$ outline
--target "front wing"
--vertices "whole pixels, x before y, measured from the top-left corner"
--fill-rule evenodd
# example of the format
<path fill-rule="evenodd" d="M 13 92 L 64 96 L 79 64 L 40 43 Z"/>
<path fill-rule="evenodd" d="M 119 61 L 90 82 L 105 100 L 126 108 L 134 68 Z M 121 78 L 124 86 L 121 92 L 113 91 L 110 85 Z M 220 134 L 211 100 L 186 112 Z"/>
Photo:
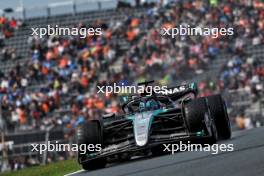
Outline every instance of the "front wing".
<path fill-rule="evenodd" d="M 131 153 L 131 154 L 139 152 L 150 149 L 156 146 L 171 143 L 177 143 L 181 141 L 188 141 L 202 140 L 207 138 L 211 136 L 205 134 L 204 131 L 200 131 L 202 132 L 192 133 L 177 133 L 169 135 L 162 135 L 150 136 L 150 138 L 148 144 L 144 146 L 137 146 L 134 140 L 128 141 L 130 140 L 121 143 L 112 145 L 108 147 L 104 148 L 99 152 L 88 154 L 86 155 L 88 156 L 82 159 L 78 159 L 80 164 L 96 159 L 101 158 L 103 158 L 124 153 Z"/>

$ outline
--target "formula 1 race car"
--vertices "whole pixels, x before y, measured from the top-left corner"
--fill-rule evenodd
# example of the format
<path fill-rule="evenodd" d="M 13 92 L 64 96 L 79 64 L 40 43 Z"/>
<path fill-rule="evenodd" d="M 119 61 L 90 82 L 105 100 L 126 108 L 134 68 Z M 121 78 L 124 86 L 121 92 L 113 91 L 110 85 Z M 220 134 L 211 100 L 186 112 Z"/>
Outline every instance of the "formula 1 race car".
<path fill-rule="evenodd" d="M 182 141 L 187 141 L 198 140 L 212 144 L 221 139 L 229 139 L 231 136 L 230 124 L 225 103 L 220 94 L 206 97 L 197 97 L 198 91 L 196 83 L 192 83 L 175 87 L 169 88 L 166 93 L 147 95 L 141 94 L 127 97 L 126 101 L 122 107 L 124 114 L 120 115 L 110 114 L 104 115 L 101 119 L 89 121 L 84 124 L 78 129 L 77 134 L 78 144 L 101 144 L 102 149 L 98 152 L 88 152 L 85 154 L 78 153 L 78 161 L 85 170 L 90 170 L 105 167 L 108 162 L 112 160 L 117 159 L 122 161 L 127 160 L 134 156 L 145 155 L 149 154 L 158 155 L 163 153 L 163 144 L 174 143 Z M 144 82 L 145 86 L 151 82 Z"/>

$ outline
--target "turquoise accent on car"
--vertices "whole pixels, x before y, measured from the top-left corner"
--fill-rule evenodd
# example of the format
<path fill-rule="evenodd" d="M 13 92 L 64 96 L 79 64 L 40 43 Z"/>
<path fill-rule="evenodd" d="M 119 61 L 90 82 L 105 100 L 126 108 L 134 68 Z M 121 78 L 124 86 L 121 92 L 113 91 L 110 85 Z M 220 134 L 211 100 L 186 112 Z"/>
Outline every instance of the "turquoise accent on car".
<path fill-rule="evenodd" d="M 205 134 L 204 130 L 200 131 L 195 134 L 200 137 L 201 136 L 205 136 Z"/>
<path fill-rule="evenodd" d="M 190 84 L 190 88 L 193 89 L 197 89 L 198 88 L 196 83 L 194 82 Z"/>
<path fill-rule="evenodd" d="M 120 100 L 122 103 L 127 103 L 129 101 L 129 97 L 127 96 L 122 96 Z"/>
<path fill-rule="evenodd" d="M 154 117 L 155 116 L 161 113 L 167 112 L 167 109 L 157 109 L 159 110 L 154 110 L 150 120 L 149 129 L 149 131 L 152 123 L 153 123 Z M 130 120 L 134 121 L 135 117 L 135 115 L 128 115 L 126 118 Z M 144 112 L 140 112 L 138 113 L 143 113 L 143 117 L 144 116 Z"/>
<path fill-rule="evenodd" d="M 153 123 L 154 117 L 155 116 L 161 113 L 167 112 L 167 109 L 159 109 L 154 111 L 150 122 L 149 129 L 149 131 L 152 123 Z"/>

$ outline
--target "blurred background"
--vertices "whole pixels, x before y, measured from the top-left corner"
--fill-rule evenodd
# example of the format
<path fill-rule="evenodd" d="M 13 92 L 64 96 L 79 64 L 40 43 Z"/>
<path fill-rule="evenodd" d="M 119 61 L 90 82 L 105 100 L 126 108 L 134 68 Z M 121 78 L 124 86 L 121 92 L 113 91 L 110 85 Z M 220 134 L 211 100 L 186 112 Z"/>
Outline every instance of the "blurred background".
<path fill-rule="evenodd" d="M 73 143 L 75 128 L 86 120 L 98 118 L 103 114 L 112 112 L 120 114 L 120 106 L 117 95 L 97 95 L 96 85 L 110 85 L 114 83 L 122 83 L 133 84 L 142 80 L 158 80 L 161 85 L 174 85 L 190 82 L 197 82 L 200 90 L 199 96 L 204 96 L 220 92 L 226 100 L 233 130 L 250 129 L 264 125 L 264 7 L 264 2 L 260 0 L 163 0 L 101 0 L 49 1 L 31 0 L 15 1 L 0 0 L 0 123 L 1 134 L 0 151 L 0 171 L 17 170 L 32 166 L 73 158 L 75 154 L 70 152 L 52 152 L 41 155 L 31 151 L 30 144 L 56 140 L 62 143 Z M 209 26 L 218 27 L 234 27 L 234 36 L 221 36 L 214 38 L 207 36 L 179 36 L 175 38 L 163 37 L 159 34 L 161 27 L 168 25 L 176 27 L 183 23 L 203 27 Z M 36 36 L 31 36 L 31 27 L 47 27 L 47 25 L 58 25 L 62 27 L 101 27 L 103 32 L 102 36 L 92 36 L 82 39 L 78 36 L 47 36 L 41 39 Z"/>

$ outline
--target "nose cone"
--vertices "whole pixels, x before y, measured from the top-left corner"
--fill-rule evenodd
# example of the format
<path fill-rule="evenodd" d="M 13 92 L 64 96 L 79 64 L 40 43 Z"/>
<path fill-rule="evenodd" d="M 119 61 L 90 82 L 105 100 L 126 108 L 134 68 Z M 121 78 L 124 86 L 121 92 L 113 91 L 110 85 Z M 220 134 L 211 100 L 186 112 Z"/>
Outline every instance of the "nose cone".
<path fill-rule="evenodd" d="M 143 146 L 147 144 L 148 142 L 149 134 L 150 124 L 151 126 L 150 121 L 152 117 L 153 112 L 147 111 L 149 112 L 145 112 L 139 113 L 135 115 L 134 124 L 134 133 L 136 144 L 136 145 L 141 146 Z"/>

